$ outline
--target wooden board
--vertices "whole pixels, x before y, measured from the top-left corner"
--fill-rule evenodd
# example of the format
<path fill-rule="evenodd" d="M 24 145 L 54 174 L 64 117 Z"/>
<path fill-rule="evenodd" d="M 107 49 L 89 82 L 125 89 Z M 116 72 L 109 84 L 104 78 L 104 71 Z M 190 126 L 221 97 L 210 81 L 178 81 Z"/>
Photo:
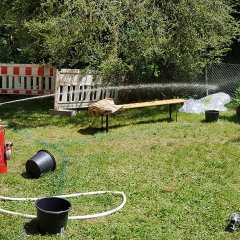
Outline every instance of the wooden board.
<path fill-rule="evenodd" d="M 166 105 L 177 104 L 183 103 L 187 100 L 183 99 L 170 99 L 166 100 L 159 100 L 155 101 L 143 102 L 127 104 L 117 105 L 123 108 L 124 109 L 138 108 L 154 106 Z"/>

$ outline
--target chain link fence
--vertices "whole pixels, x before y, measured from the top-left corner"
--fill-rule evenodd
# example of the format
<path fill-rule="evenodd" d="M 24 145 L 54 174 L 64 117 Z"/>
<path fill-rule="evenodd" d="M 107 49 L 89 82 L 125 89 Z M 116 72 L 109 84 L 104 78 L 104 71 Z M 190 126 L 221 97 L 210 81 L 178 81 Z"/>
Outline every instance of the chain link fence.
<path fill-rule="evenodd" d="M 233 64 L 223 63 L 219 64 L 215 63 L 210 66 L 207 69 L 205 74 L 206 84 L 210 86 L 214 86 L 217 88 L 213 89 L 208 89 L 207 87 L 207 94 L 209 94 L 217 92 L 223 92 L 228 94 L 232 97 L 234 96 L 236 89 L 236 88 L 240 87 L 240 64 Z"/>
<path fill-rule="evenodd" d="M 240 64 L 218 63 L 213 63 L 205 68 L 203 72 L 194 83 L 188 83 L 186 88 L 182 90 L 182 92 L 176 89 L 177 94 L 182 97 L 193 98 L 197 99 L 213 93 L 222 92 L 229 94 L 232 97 L 234 97 L 236 89 L 240 86 Z M 188 82 L 188 79 L 184 79 L 183 82 L 186 83 Z"/>
<path fill-rule="evenodd" d="M 181 92 L 184 93 L 186 97 L 199 98 L 203 97 L 207 95 L 219 92 L 223 92 L 228 94 L 232 97 L 234 97 L 236 89 L 240 86 L 240 64 L 220 63 L 213 63 L 205 68 L 203 72 L 194 83 L 188 83 L 186 88 Z M 178 89 L 177 91 L 182 97 L 184 97 L 181 93 L 180 94 Z M 189 80 L 187 79 L 182 80 L 187 82 Z"/>
<path fill-rule="evenodd" d="M 202 74 L 200 74 L 198 78 L 193 82 L 191 82 L 187 79 L 183 79 L 181 84 L 179 84 L 179 89 L 172 89 L 173 91 L 178 97 L 193 98 L 197 99 L 213 93 L 222 92 L 229 94 L 232 97 L 234 97 L 236 89 L 240 86 L 240 64 L 218 63 L 213 63 L 205 68 Z"/>
<path fill-rule="evenodd" d="M 191 81 L 187 78 L 181 78 L 176 81 L 172 81 L 168 79 L 163 80 L 157 84 L 144 84 L 129 86 L 125 86 L 124 94 L 128 93 L 127 95 L 129 99 L 126 101 L 135 101 L 160 99 L 177 98 L 181 98 L 190 99 L 188 98 L 198 99 L 214 93 L 221 92 L 227 93 L 233 98 L 237 87 L 240 87 L 240 64 L 217 63 L 213 63 L 205 68 L 202 73 L 198 77 L 197 79 Z"/>

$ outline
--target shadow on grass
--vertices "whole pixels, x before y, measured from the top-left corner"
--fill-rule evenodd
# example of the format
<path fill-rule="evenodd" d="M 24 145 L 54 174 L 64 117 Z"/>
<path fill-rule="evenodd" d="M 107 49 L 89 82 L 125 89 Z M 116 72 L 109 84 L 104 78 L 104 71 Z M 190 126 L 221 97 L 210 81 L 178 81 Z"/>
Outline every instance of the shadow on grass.
<path fill-rule="evenodd" d="M 239 124 L 240 123 L 240 119 L 235 115 L 231 115 L 233 116 L 224 116 L 224 119 L 230 122 L 237 123 Z"/>
<path fill-rule="evenodd" d="M 54 100 L 53 96 L 48 98 L 32 99 L 32 100 L 17 102 L 9 103 L 11 104 L 0 105 L 0 118 L 5 122 L 12 128 L 16 130 L 27 128 L 41 127 L 45 127 L 53 125 L 59 127 L 68 126 L 66 125 L 78 126 L 79 128 L 78 133 L 85 135 L 93 135 L 102 132 L 106 132 L 105 126 L 105 120 L 103 123 L 103 128 L 101 125 L 101 121 L 98 122 L 92 121 L 92 117 L 88 116 L 87 109 L 80 109 L 76 116 L 70 117 L 66 116 L 50 115 L 48 113 L 50 109 L 54 108 Z M 161 106 L 159 107 L 153 107 L 137 109 L 131 109 L 109 116 L 109 129 L 121 127 L 133 124 L 142 124 L 158 122 L 165 121 L 170 121 L 165 117 L 168 112 L 168 106 Z M 5 96 L 0 96 L 0 102 L 13 102 L 11 101 L 27 98 L 30 96 Z M 98 124 L 98 128 L 92 127 L 88 127 L 90 122 L 94 125 Z M 172 115 L 174 122 L 176 116 Z"/>
<path fill-rule="evenodd" d="M 78 134 L 79 133 L 83 135 L 94 135 L 98 133 L 105 132 L 106 132 L 105 129 L 106 128 L 99 128 L 89 127 L 85 127 L 87 128 L 82 128 L 78 130 Z"/>
<path fill-rule="evenodd" d="M 38 229 L 38 225 L 37 218 L 35 218 L 30 221 L 24 224 L 24 229 L 27 235 L 40 236 L 38 237 L 42 236 L 46 236 L 47 237 L 51 235 L 56 235 L 54 234 L 44 233 L 39 231 Z M 60 234 L 59 232 L 58 234 Z"/>
<path fill-rule="evenodd" d="M 229 142 L 234 143 L 239 143 L 240 141 L 240 137 L 236 137 L 236 138 L 230 140 Z"/>
<path fill-rule="evenodd" d="M 176 120 L 167 118 L 157 119 L 153 119 L 139 120 L 138 122 L 137 118 L 133 117 L 131 122 L 123 122 L 116 124 L 117 120 L 114 118 L 111 124 L 111 118 L 109 118 L 109 123 L 108 130 L 115 129 L 127 126 L 136 125 L 146 124 L 166 122 L 173 122 Z M 94 135 L 100 133 L 106 133 L 106 125 L 104 125 L 104 126 L 100 128 L 98 127 L 92 127 L 90 126 L 86 128 L 80 129 L 79 128 L 78 133 L 85 135 Z M 132 121 L 137 120 L 134 122 Z"/>
<path fill-rule="evenodd" d="M 49 110 L 54 108 L 54 98 L 52 97 L 40 99 L 34 99 L 26 101 L 14 102 L 20 100 L 31 97 L 27 96 L 2 96 L 0 95 L 0 119 L 14 129 L 21 129 L 30 127 L 34 128 L 35 127 L 46 127 L 52 125 L 58 126 L 75 125 L 87 125 L 88 119 L 85 109 L 81 109 L 76 116 L 72 117 L 65 116 L 51 115 L 49 114 Z M 2 105 L 1 104 L 7 102 L 11 102 L 10 103 Z"/>
<path fill-rule="evenodd" d="M 28 173 L 26 171 L 22 173 L 21 176 L 26 179 L 36 179 L 36 178 L 32 176 Z"/>
<path fill-rule="evenodd" d="M 132 125 L 147 124 L 155 123 L 168 122 L 175 122 L 175 121 L 174 119 L 166 118 L 163 118 L 159 119 L 152 119 L 140 120 L 135 122 L 131 124 L 128 125 Z"/>
<path fill-rule="evenodd" d="M 27 235 L 43 235 L 38 231 L 37 224 L 37 218 L 32 219 L 29 223 L 28 221 L 24 226 L 25 231 Z"/>
<path fill-rule="evenodd" d="M 219 120 L 212 121 L 206 121 L 206 120 L 205 118 L 200 121 L 203 123 L 215 123 L 219 121 L 220 120 L 230 121 L 231 122 L 240 123 L 240 121 L 234 116 L 222 116 L 220 115 L 218 119 Z"/>
<path fill-rule="evenodd" d="M 41 233 L 38 229 L 37 218 L 35 218 L 33 219 L 25 224 L 24 223 L 24 228 L 27 235 L 33 235 L 45 236 L 49 235 L 45 233 Z"/>

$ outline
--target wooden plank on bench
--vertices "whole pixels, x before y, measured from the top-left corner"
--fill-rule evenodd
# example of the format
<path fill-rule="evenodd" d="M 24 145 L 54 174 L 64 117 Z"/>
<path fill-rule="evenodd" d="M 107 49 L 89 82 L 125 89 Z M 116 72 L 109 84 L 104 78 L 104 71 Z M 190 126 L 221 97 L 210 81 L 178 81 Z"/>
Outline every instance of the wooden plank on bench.
<path fill-rule="evenodd" d="M 118 105 L 118 106 L 124 108 L 122 109 L 127 109 L 138 108 L 147 107 L 163 105 L 171 105 L 183 103 L 187 100 L 184 99 L 170 99 L 166 100 L 160 100 L 145 102 L 134 103 Z"/>

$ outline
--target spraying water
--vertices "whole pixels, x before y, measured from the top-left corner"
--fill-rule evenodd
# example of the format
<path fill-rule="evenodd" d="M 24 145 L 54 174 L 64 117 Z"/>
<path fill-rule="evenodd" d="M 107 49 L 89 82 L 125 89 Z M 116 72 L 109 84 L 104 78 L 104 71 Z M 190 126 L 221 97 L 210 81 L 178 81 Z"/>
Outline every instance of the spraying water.
<path fill-rule="evenodd" d="M 2 105 L 14 103 L 26 101 L 37 99 L 51 97 L 56 95 L 54 94 L 47 94 L 49 95 L 38 96 L 27 98 L 15 100 L 5 102 L 1 103 L 0 102 L 0 106 Z"/>
<path fill-rule="evenodd" d="M 150 84 L 133 84 L 129 85 L 113 86 L 103 87 L 99 89 L 116 90 L 128 90 L 147 89 L 164 89 L 173 88 L 178 89 L 182 88 L 186 89 L 190 88 L 195 89 L 199 89 L 206 90 L 204 89 L 213 90 L 219 89 L 217 85 L 202 84 L 194 83 L 152 83 Z"/>
<path fill-rule="evenodd" d="M 218 86 L 216 85 L 203 84 L 193 83 L 153 83 L 149 84 L 133 84 L 129 85 L 111 86 L 106 86 L 93 88 L 89 88 L 78 90 L 74 90 L 72 89 L 69 93 L 75 94 L 87 92 L 89 93 L 94 92 L 97 90 L 113 90 L 117 91 L 124 90 L 143 90 L 148 89 L 152 90 L 165 89 L 187 89 L 208 90 L 213 90 L 213 91 L 218 89 Z M 1 103 L 0 102 L 0 106 L 2 105 L 32 100 L 56 96 L 61 96 L 65 93 L 53 93 L 55 94 L 50 94 L 38 96 L 9 101 Z"/>

